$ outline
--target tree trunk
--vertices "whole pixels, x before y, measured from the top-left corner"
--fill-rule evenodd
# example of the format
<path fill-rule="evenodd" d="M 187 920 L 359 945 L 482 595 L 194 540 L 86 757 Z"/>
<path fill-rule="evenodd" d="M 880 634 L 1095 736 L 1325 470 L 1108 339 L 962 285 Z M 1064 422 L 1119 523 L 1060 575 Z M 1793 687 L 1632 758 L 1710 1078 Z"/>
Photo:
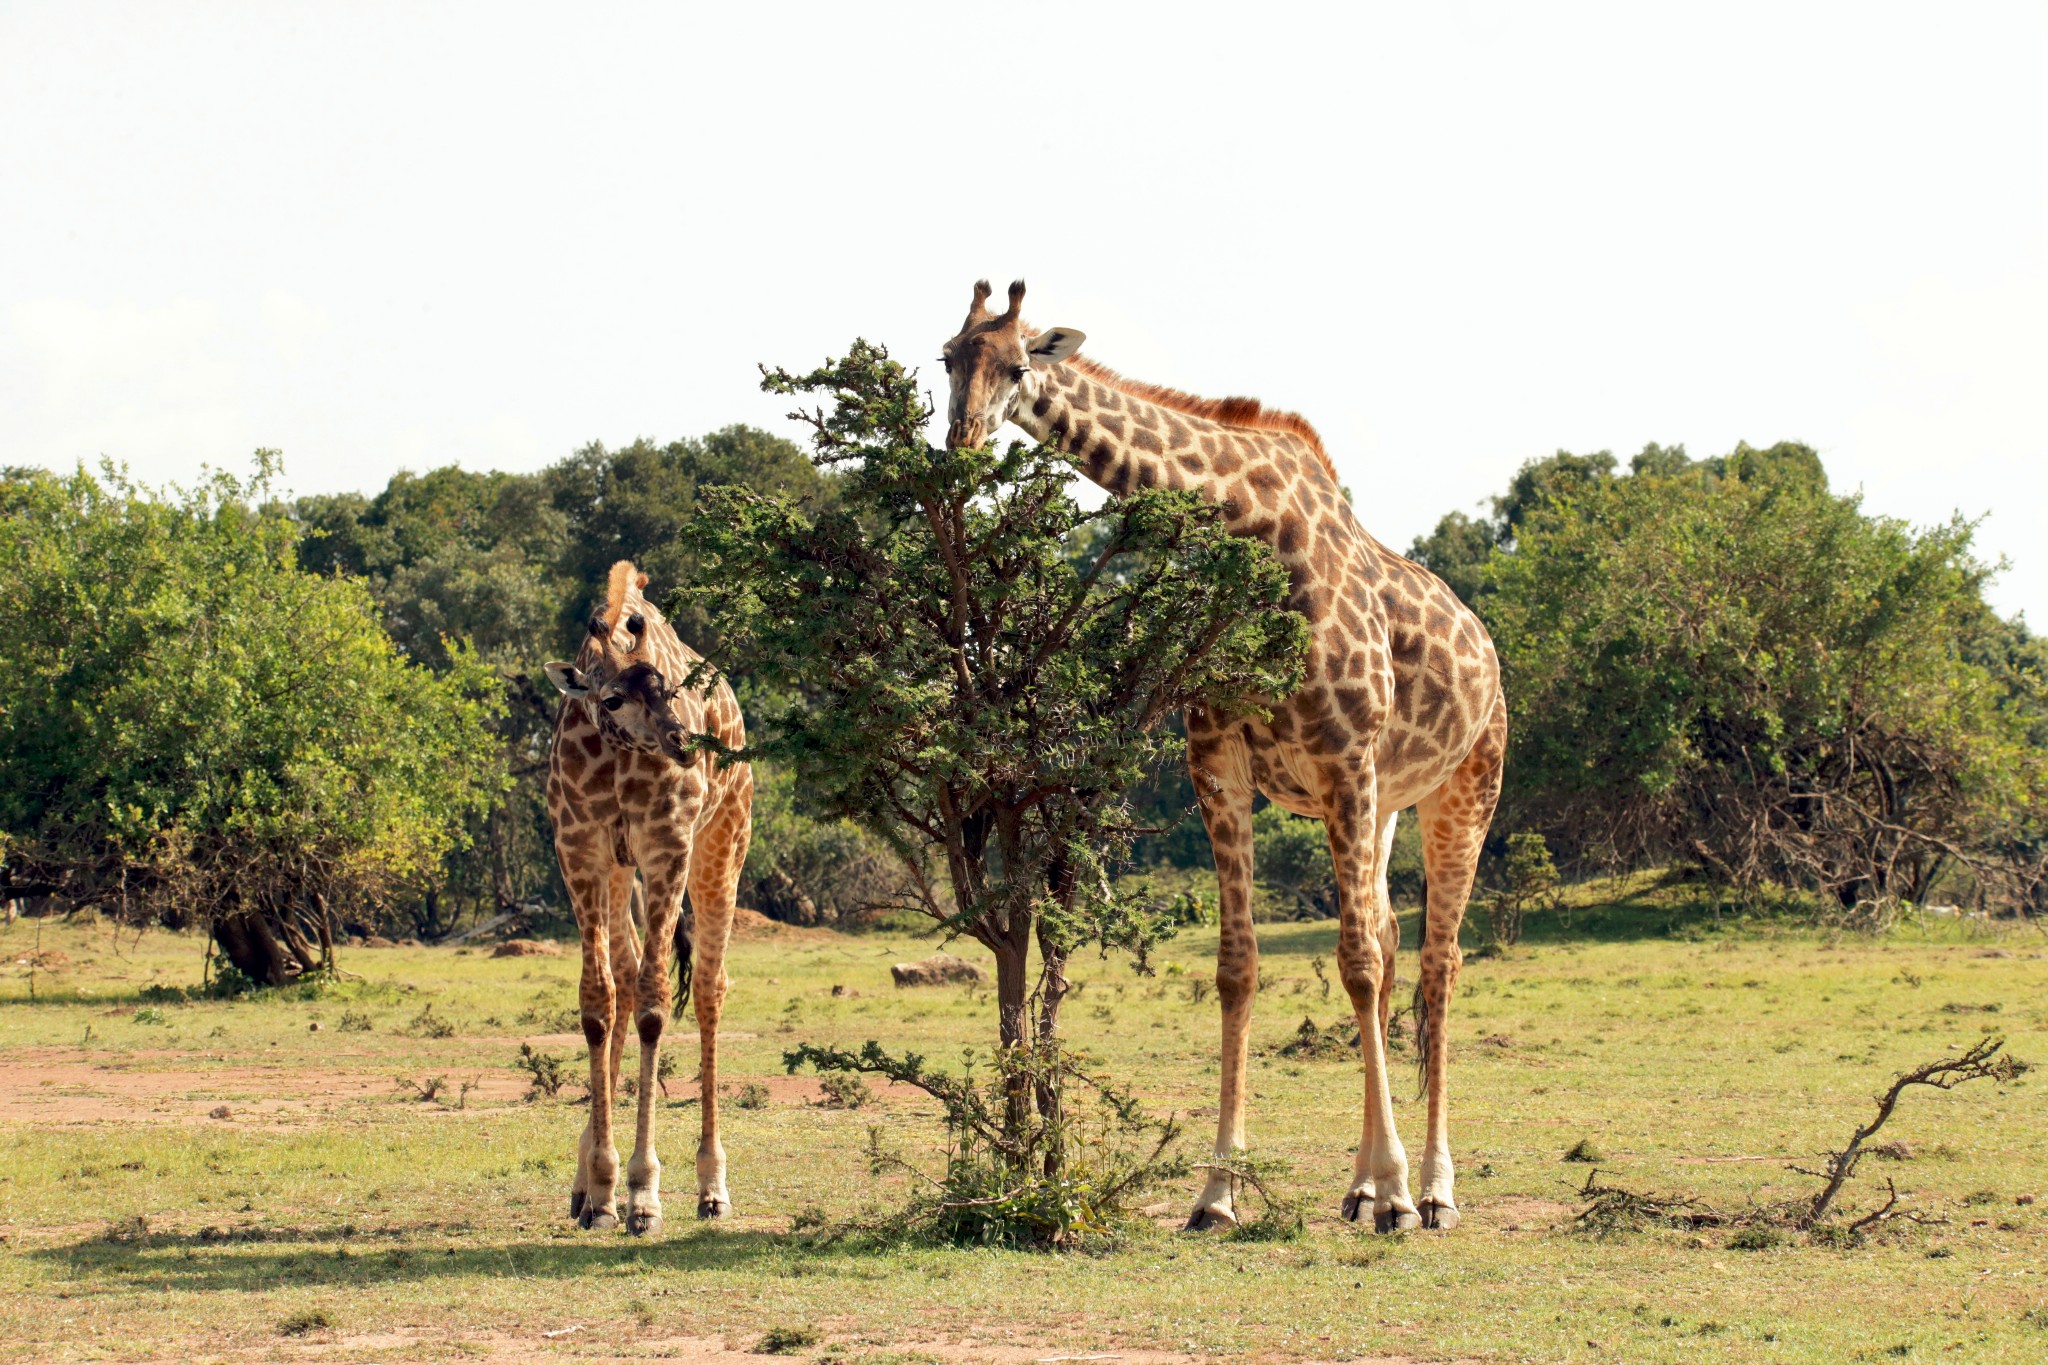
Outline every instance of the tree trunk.
<path fill-rule="evenodd" d="M 1018 941 L 994 939 L 988 943 L 995 957 L 999 1016 L 999 1041 L 1005 1056 L 1005 1136 L 1019 1140 L 1029 1128 L 1032 1100 L 1029 1072 L 1017 1063 L 1030 1043 L 1027 978 L 1029 938 Z"/>
<path fill-rule="evenodd" d="M 1048 1178 L 1058 1178 L 1064 1171 L 1063 1075 L 1061 1071 L 1057 1030 L 1060 1006 L 1070 987 L 1064 975 L 1065 955 L 1042 932 L 1040 936 L 1041 976 L 1034 1027 L 1036 1046 L 1042 1066 L 1036 1078 L 1035 1097 L 1039 1121 L 1046 1135 L 1043 1169 Z"/>
<path fill-rule="evenodd" d="M 245 907 L 214 919 L 211 935 L 221 952 L 235 968 L 259 986 L 278 986 L 287 984 L 298 974 L 299 964 L 260 911 Z"/>

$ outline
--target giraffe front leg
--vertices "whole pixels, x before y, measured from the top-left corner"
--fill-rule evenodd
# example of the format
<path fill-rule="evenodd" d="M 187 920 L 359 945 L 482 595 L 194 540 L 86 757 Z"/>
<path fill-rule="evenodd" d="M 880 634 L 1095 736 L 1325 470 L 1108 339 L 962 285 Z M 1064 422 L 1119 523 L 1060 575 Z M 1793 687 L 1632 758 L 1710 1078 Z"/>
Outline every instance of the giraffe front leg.
<path fill-rule="evenodd" d="M 1227 1163 L 1246 1146 L 1244 1117 L 1249 1025 L 1258 982 L 1258 950 L 1251 917 L 1253 854 L 1249 792 L 1234 793 L 1210 786 L 1198 770 L 1196 780 L 1218 877 L 1220 938 L 1215 979 L 1221 1016 L 1220 1095 L 1214 1157 L 1219 1166 Z M 1240 1221 L 1234 1207 L 1234 1180 L 1226 1171 L 1212 1168 L 1184 1229 L 1190 1231 L 1237 1226 Z"/>
<path fill-rule="evenodd" d="M 658 1236 L 663 1227 L 660 1187 L 661 1164 L 656 1152 L 654 1131 L 659 1087 L 661 1044 L 672 1013 L 672 988 L 668 977 L 675 923 L 679 916 L 689 857 L 688 847 L 670 850 L 643 863 L 646 936 L 644 955 L 636 965 L 635 1025 L 640 1043 L 635 1146 L 627 1167 L 627 1231 L 640 1236 Z"/>
<path fill-rule="evenodd" d="M 578 1162 L 570 1199 L 571 1216 L 585 1229 L 606 1229 L 617 1226 L 616 1191 L 618 1156 L 612 1140 L 612 1083 L 611 1038 L 617 995 L 611 964 L 609 915 L 600 889 L 592 888 L 590 913 L 586 916 L 582 896 L 578 897 L 583 959 L 579 997 L 581 1024 L 586 1039 L 589 1067 L 589 1112 L 578 1146 Z"/>

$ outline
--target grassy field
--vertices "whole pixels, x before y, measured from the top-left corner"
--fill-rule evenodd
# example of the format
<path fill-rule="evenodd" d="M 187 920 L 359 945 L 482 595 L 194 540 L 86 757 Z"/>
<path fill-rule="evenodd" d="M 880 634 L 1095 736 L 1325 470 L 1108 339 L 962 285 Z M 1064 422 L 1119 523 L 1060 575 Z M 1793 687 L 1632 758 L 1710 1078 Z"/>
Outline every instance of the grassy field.
<path fill-rule="evenodd" d="M 197 937 L 18 921 L 0 941 L 0 1360 L 710 1359 L 771 1344 L 814 1359 L 883 1362 L 1066 1357 L 1608 1361 L 2048 1360 L 2048 1152 L 2040 1078 L 1910 1093 L 1885 1134 L 1911 1154 L 1866 1162 L 1851 1199 L 1868 1208 L 1891 1176 L 1912 1209 L 1948 1219 L 1841 1249 L 1801 1242 L 1743 1251 L 1722 1231 L 1655 1230 L 1597 1239 L 1571 1227 L 1588 1166 L 1561 1159 L 1581 1139 L 1597 1148 L 1602 1179 L 1741 1207 L 1813 1188 L 1784 1165 L 1841 1143 L 1894 1072 L 2000 1031 L 2020 1057 L 2048 1061 L 2048 940 L 2031 930 L 1912 927 L 1878 940 L 1721 923 L 1679 890 L 1605 888 L 1508 956 L 1469 961 L 1453 1019 L 1453 1135 L 1466 1223 L 1457 1232 L 1376 1237 L 1334 1220 L 1359 1126 L 1356 1064 L 1277 1056 L 1305 1017 L 1326 1025 L 1346 1011 L 1319 986 L 1312 961 L 1333 955 L 1331 924 L 1267 926 L 1255 1039 L 1253 1140 L 1324 1213 L 1291 1242 L 1181 1236 L 1163 1216 L 1099 1255 L 816 1246 L 788 1233 L 800 1210 L 840 1217 L 897 1201 L 901 1185 L 871 1176 L 862 1153 L 870 1124 L 909 1153 L 932 1149 L 932 1107 L 906 1091 L 852 1111 L 821 1106 L 816 1078 L 783 1076 L 781 1050 L 798 1041 L 881 1042 L 947 1060 L 993 1032 L 990 1000 L 958 989 L 892 990 L 887 967 L 932 946 L 906 936 L 760 930 L 737 946 L 723 1055 L 727 1080 L 767 1091 L 726 1114 L 735 1220 L 703 1226 L 691 1219 L 692 1086 L 679 1083 L 664 1115 L 670 1235 L 659 1243 L 575 1231 L 564 1216 L 579 1109 L 569 1098 L 528 1102 L 515 1054 L 522 1039 L 574 1061 L 573 956 L 492 958 L 486 949 L 362 948 L 343 962 L 363 978 L 303 999 L 166 1002 L 150 987 L 196 985 L 204 946 Z M 1158 1107 L 1185 1115 L 1198 1160 L 1214 1117 L 1216 1006 L 1195 1000 L 1215 935 L 1194 930 L 1172 945 L 1151 980 L 1118 963 L 1081 962 L 1068 1031 Z M 1412 1151 L 1423 1127 L 1404 1069 L 1397 1104 Z M 1154 1194 L 1182 1212 L 1194 1182 Z M 447 1077 L 431 1102 L 407 1084 Z"/>

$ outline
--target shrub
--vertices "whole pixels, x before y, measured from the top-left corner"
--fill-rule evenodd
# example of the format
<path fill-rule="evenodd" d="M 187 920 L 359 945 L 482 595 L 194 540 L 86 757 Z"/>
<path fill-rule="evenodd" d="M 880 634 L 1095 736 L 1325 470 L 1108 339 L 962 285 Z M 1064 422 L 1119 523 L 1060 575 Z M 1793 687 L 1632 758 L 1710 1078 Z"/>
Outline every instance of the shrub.
<path fill-rule="evenodd" d="M 527 1098 L 555 1098 L 565 1085 L 577 1083 L 567 1070 L 562 1059 L 554 1054 L 535 1051 L 530 1044 L 521 1043 L 516 1065 L 528 1074 L 531 1084 Z"/>
<path fill-rule="evenodd" d="M 454 1037 L 458 1031 L 454 1022 L 434 1013 L 433 1006 L 430 1001 L 402 1030 L 406 1035 L 434 1039 L 444 1039 Z"/>
<path fill-rule="evenodd" d="M 865 1106 L 876 1097 L 861 1076 L 847 1072 L 831 1072 L 821 1077 L 820 1084 L 824 1094 L 822 1105 L 829 1108 L 854 1109 Z"/>
<path fill-rule="evenodd" d="M 279 1322 L 277 1331 L 283 1336 L 301 1336 L 317 1330 L 328 1329 L 334 1324 L 324 1310 L 312 1309 L 292 1314 Z"/>
<path fill-rule="evenodd" d="M 977 1060 L 970 1049 L 959 1076 L 930 1072 L 917 1054 L 892 1057 L 871 1041 L 859 1053 L 805 1044 L 784 1055 L 789 1069 L 809 1064 L 824 1072 L 876 1074 L 923 1091 L 941 1102 L 946 1140 L 943 1171 L 937 1175 L 882 1147 L 880 1128 L 869 1129 L 869 1161 L 874 1172 L 898 1171 L 910 1176 L 914 1192 L 906 1210 L 870 1232 L 959 1244 L 1054 1249 L 1110 1238 L 1127 1218 L 1132 1197 L 1152 1181 L 1186 1174 L 1186 1160 L 1167 1154 L 1180 1130 L 1174 1120 L 1151 1118 L 1131 1095 L 1087 1070 L 1054 1042 L 1000 1050 L 985 1076 L 977 1076 Z"/>
<path fill-rule="evenodd" d="M 1559 876 L 1544 837 L 1539 833 L 1523 831 L 1509 836 L 1503 886 L 1485 900 L 1490 942 L 1506 947 L 1520 941 L 1526 916 L 1531 910 L 1556 907 Z"/>
<path fill-rule="evenodd" d="M 780 1355 L 793 1355 L 818 1344 L 823 1338 L 817 1329 L 807 1326 L 794 1327 L 775 1327 L 765 1333 L 755 1347 L 757 1353 Z"/>
<path fill-rule="evenodd" d="M 1779 1229 L 1766 1225 L 1759 1224 L 1740 1229 L 1726 1244 L 1730 1250 L 1759 1251 L 1772 1249 L 1785 1245 L 1786 1235 Z"/>

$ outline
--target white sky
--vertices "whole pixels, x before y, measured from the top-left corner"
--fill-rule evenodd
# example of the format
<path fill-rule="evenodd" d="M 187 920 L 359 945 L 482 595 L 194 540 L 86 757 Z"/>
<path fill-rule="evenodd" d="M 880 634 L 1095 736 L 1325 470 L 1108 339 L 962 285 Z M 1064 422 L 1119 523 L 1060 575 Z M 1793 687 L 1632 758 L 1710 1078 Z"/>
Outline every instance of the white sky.
<path fill-rule="evenodd" d="M 591 439 L 671 438 L 742 420 L 797 435 L 755 385 L 757 360 L 809 365 L 865 334 L 928 370 L 977 277 L 1028 277 L 1033 321 L 1085 329 L 1091 354 L 1137 377 L 1213 394 L 1250 392 L 1317 422 L 1370 527 L 1396 546 L 1496 490 L 1528 456 L 1681 441 L 1697 456 L 1791 437 L 1819 447 L 1837 484 L 1914 523 L 1989 513 L 1980 545 L 2013 561 L 1993 600 L 2048 627 L 2048 5 L 1613 6 L 991 5 L 575 6 L 0 3 L 0 462 L 59 466 L 108 453 L 154 483 L 280 446 L 296 490 L 376 489 L 399 467 L 537 468 Z"/>

